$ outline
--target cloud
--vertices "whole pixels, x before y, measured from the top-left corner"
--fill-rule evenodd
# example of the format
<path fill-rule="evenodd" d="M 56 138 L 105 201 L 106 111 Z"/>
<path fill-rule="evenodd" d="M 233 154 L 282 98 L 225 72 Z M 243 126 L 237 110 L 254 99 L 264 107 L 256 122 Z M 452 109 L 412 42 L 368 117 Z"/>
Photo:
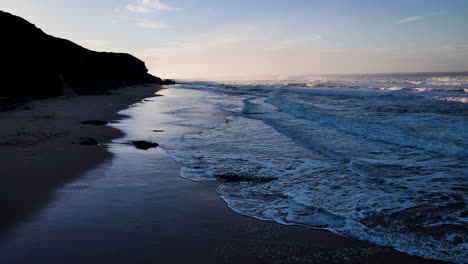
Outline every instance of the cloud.
<path fill-rule="evenodd" d="M 450 46 L 436 46 L 404 47 L 397 45 L 370 47 L 342 47 L 339 42 L 332 45 L 329 44 L 329 35 L 325 32 L 310 36 L 294 35 L 286 36 L 273 32 L 269 34 L 262 29 L 252 30 L 248 26 L 238 30 L 223 28 L 219 31 L 193 36 L 181 36 L 178 41 L 164 42 L 159 42 L 151 48 L 139 51 L 134 54 L 145 61 L 147 66 L 155 75 L 167 78 L 182 78 L 191 79 L 208 78 L 215 79 L 233 76 L 250 76 L 283 75 L 290 76 L 304 74 L 346 73 L 385 72 L 447 71 L 467 69 L 468 65 L 468 45 Z"/>
<path fill-rule="evenodd" d="M 129 11 L 142 14 L 147 14 L 156 11 L 167 11 L 176 10 L 176 8 L 164 3 L 160 0 L 140 0 L 134 4 L 130 4 L 126 5 L 126 9 Z"/>
<path fill-rule="evenodd" d="M 419 16 L 414 16 L 412 17 L 408 17 L 403 19 L 399 21 L 399 24 L 411 22 L 423 19 L 423 17 Z"/>
<path fill-rule="evenodd" d="M 135 25 L 141 28 L 152 29 L 160 29 L 166 28 L 170 27 L 166 24 L 156 22 L 148 20 L 143 20 L 141 21 L 137 21 Z"/>
<path fill-rule="evenodd" d="M 147 67 L 155 74 L 171 78 L 189 78 L 213 76 L 217 77 L 227 75 L 265 75 L 281 73 L 288 75 L 294 73 L 303 73 L 310 69 L 308 62 L 323 65 L 325 59 L 317 58 L 307 54 L 312 52 L 318 53 L 321 42 L 326 36 L 321 35 L 303 36 L 291 36 L 287 38 L 283 35 L 275 33 L 266 33 L 260 29 L 256 30 L 251 27 L 244 27 L 240 29 L 225 30 L 188 37 L 184 37 L 175 42 L 161 42 L 155 47 L 137 52 L 136 55 L 147 63 Z"/>

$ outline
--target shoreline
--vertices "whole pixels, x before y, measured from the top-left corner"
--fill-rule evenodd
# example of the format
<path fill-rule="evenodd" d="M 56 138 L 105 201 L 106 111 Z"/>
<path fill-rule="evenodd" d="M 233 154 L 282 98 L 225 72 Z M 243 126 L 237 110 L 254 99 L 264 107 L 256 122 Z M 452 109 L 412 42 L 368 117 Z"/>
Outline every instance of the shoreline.
<path fill-rule="evenodd" d="M 0 239 L 9 233 L 10 229 L 30 218 L 50 201 L 54 199 L 54 190 L 79 177 L 87 171 L 112 158 L 112 154 L 106 144 L 115 139 L 123 136 L 123 132 L 110 126 L 93 126 L 80 124 L 86 120 L 103 120 L 114 122 L 126 117 L 117 112 L 152 95 L 161 89 L 161 85 L 139 85 L 119 88 L 112 91 L 112 95 L 104 95 L 61 97 L 32 101 L 27 103 L 25 109 L 19 109 L 0 113 L 0 118 L 2 125 L 0 132 L 0 166 L 2 173 L 0 180 L 0 211 L 4 213 L 0 220 Z M 101 143 L 97 146 L 85 146 L 79 145 L 80 137 L 87 138 L 96 138 Z"/>
<path fill-rule="evenodd" d="M 444 263 L 439 261 L 410 256 L 390 248 L 336 235 L 328 231 L 296 226 L 286 226 L 270 221 L 264 221 L 242 215 L 230 209 L 217 192 L 218 182 L 193 182 L 180 177 L 180 165 L 160 148 L 140 152 L 131 146 L 112 143 L 96 147 L 73 145 L 68 142 L 78 136 L 99 138 L 102 143 L 108 143 L 117 138 L 127 140 L 142 136 L 146 139 L 154 139 L 162 143 L 174 137 L 178 121 L 167 113 L 191 104 L 194 108 L 199 107 L 188 92 L 166 89 L 161 97 L 155 97 L 133 107 L 122 113 L 116 113 L 122 108 L 152 96 L 156 91 L 155 87 L 129 87 L 117 91 L 121 96 L 118 103 L 110 97 L 98 96 L 40 101 L 36 109 L 42 115 L 15 114 L 24 117 L 24 122 L 35 116 L 43 116 L 36 121 L 43 129 L 54 126 L 48 122 L 59 122 L 67 116 L 70 120 L 62 129 L 79 129 L 37 145 L 17 147 L 15 156 L 10 158 L 17 166 L 23 160 L 37 167 L 31 171 L 35 176 L 47 173 L 56 179 L 71 171 L 63 180 L 46 186 L 34 184 L 18 193 L 32 201 L 30 191 L 40 192 L 48 189 L 46 195 L 35 201 L 13 220 L 26 223 L 9 227 L 15 232 L 0 241 L 0 262 L 6 258 L 6 263 L 27 263 L 33 261 L 52 263 L 151 263 L 159 261 L 165 263 L 292 263 Z M 61 110 L 85 107 L 89 116 L 82 113 L 70 116 L 57 114 L 52 118 L 44 118 L 49 105 L 62 106 Z M 111 126 L 83 126 L 80 121 L 93 120 L 121 120 Z M 62 162 L 56 169 L 58 153 L 38 156 L 37 152 L 61 149 L 64 160 L 69 159 L 71 163 Z M 104 101 L 113 105 L 96 114 L 96 108 L 86 106 Z M 16 175 L 24 176 L 32 170 L 24 165 L 19 169 L 10 168 Z M 152 133 L 152 129 L 164 129 L 165 133 Z M 7 148 L 2 146 L 0 150 L 3 158 Z M 209 118 L 221 118 L 208 112 Z M 81 164 L 72 164 L 77 156 Z M 7 165 L 2 158 L 1 166 Z M 0 118 L 5 119 L 2 112 Z"/>

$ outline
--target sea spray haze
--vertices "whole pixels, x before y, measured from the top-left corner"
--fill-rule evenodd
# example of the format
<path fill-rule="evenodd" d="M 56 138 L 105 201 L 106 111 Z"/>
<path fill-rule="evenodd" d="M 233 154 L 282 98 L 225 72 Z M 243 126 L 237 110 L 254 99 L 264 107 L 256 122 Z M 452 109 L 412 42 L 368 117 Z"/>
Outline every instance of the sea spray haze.
<path fill-rule="evenodd" d="M 197 82 L 185 85 L 186 88 L 215 91 L 204 100 L 231 114 L 224 122 L 208 127 L 200 127 L 164 146 L 175 159 L 183 164 L 181 176 L 194 180 L 222 180 L 219 190 L 221 196 L 234 211 L 256 218 L 329 230 L 338 234 L 354 237 L 381 245 L 390 246 L 413 255 L 467 264 L 467 216 L 468 103 L 468 72 L 458 73 L 392 74 L 382 75 L 308 76 L 271 80 L 219 82 Z"/>

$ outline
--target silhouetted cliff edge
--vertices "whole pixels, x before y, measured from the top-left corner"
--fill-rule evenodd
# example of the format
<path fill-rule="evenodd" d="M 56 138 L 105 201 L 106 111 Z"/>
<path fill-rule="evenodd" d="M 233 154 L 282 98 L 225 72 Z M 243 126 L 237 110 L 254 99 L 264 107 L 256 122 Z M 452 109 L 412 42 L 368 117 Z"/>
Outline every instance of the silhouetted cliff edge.
<path fill-rule="evenodd" d="M 144 62 L 128 54 L 118 53 L 97 52 L 86 49 L 70 41 L 48 35 L 34 25 L 21 18 L 0 10 L 0 34 L 1 38 L 0 45 L 0 97 L 14 97 L 40 99 L 72 93 L 81 94 L 101 94 L 113 88 L 144 83 L 164 84 L 164 82 L 159 78 L 149 74 Z"/>

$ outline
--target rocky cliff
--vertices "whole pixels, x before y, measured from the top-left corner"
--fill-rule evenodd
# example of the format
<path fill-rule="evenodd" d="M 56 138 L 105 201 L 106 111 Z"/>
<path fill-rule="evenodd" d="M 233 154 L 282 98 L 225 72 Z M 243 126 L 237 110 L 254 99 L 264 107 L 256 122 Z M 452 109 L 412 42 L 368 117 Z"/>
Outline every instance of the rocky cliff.
<path fill-rule="evenodd" d="M 86 49 L 70 41 L 48 35 L 34 25 L 21 18 L 0 10 L 0 97 L 8 97 L 40 99 L 74 93 L 81 95 L 88 94 L 102 94 L 113 88 L 124 86 L 146 83 L 162 84 L 163 80 L 149 74 L 144 62 L 128 54 L 119 53 L 97 52 Z"/>

